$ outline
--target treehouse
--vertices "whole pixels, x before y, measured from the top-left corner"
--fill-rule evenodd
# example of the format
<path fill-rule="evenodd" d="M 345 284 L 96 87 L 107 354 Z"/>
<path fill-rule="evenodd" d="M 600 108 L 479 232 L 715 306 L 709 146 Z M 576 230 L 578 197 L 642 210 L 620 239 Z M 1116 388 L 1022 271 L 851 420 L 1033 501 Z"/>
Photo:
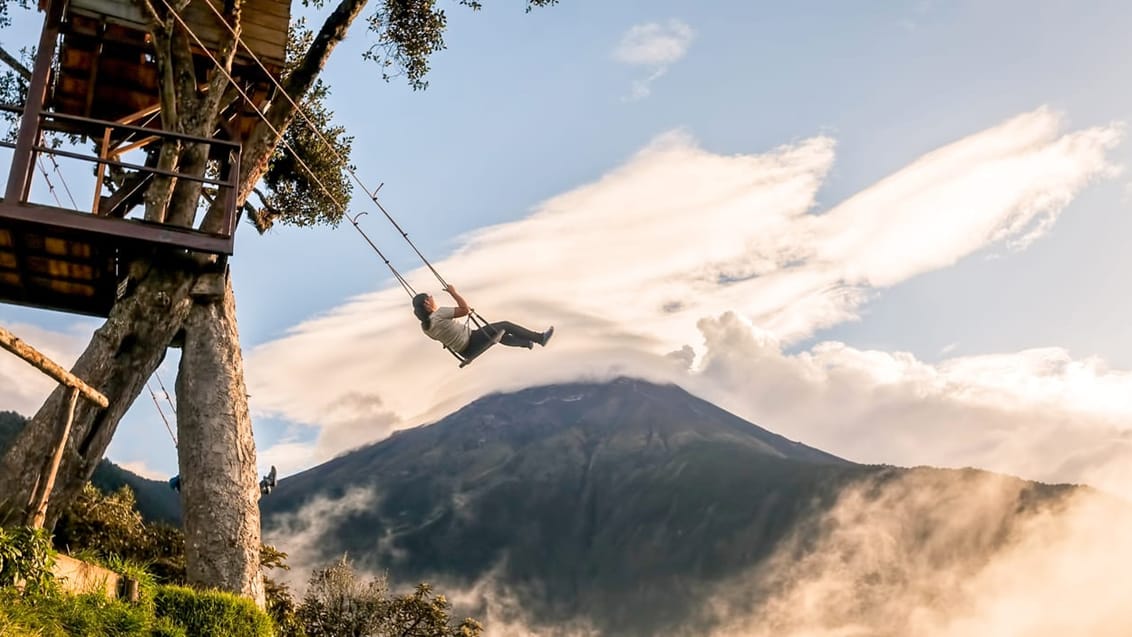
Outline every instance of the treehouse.
<path fill-rule="evenodd" d="M 241 146 L 257 122 L 255 109 L 237 96 L 227 102 L 220 118 L 221 126 L 209 137 L 196 137 L 163 130 L 159 110 L 159 73 L 145 16 L 133 0 L 39 0 L 44 21 L 25 103 L 0 105 L 0 109 L 20 122 L 14 143 L 0 142 L 10 157 L 6 188 L 0 201 L 0 302 L 85 314 L 106 316 L 127 283 L 125 268 L 132 257 L 157 251 L 207 253 L 225 258 L 233 253 Z M 241 37 L 230 75 L 261 109 L 284 65 L 289 23 L 290 0 L 243 0 Z M 160 223 L 140 219 L 146 190 L 156 176 L 201 181 L 209 195 L 224 202 L 225 215 L 218 231 Z M 200 81 L 216 72 L 213 60 L 233 37 L 223 18 L 225 0 L 191 0 L 180 14 Z M 200 177 L 157 169 L 157 148 L 170 142 L 206 144 L 215 169 Z M 91 183 L 86 189 L 71 189 L 64 179 L 77 177 Z M 51 144 L 45 135 L 61 136 L 78 143 Z M 152 0 L 154 6 L 165 7 L 164 0 Z"/>

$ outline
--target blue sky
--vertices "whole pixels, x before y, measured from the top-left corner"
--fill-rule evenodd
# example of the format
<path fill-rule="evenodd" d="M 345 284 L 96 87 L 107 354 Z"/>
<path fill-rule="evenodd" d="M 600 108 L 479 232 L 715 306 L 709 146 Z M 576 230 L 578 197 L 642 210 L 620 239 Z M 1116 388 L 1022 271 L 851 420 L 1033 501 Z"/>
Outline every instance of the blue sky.
<path fill-rule="evenodd" d="M 1122 2 L 985 2 L 699 2 L 563 0 L 560 6 L 525 14 L 516 6 L 490 2 L 479 14 L 452 5 L 447 50 L 434 57 L 429 90 L 416 93 L 359 59 L 368 37 L 356 29 L 326 70 L 333 110 L 356 138 L 354 162 L 371 187 L 383 181 L 382 200 L 426 253 L 452 268 L 444 276 L 490 302 L 490 316 L 566 324 L 560 350 L 534 362 L 502 351 L 471 377 L 424 343 L 408 313 L 395 311 L 384 266 L 351 229 L 278 229 L 261 238 L 243 227 L 232 263 L 261 458 L 278 458 L 290 470 L 442 413 L 481 393 L 529 382 L 629 370 L 679 381 L 769 428 L 860 460 L 984 466 L 1003 456 L 1000 437 L 975 426 L 954 453 L 927 454 L 914 443 L 954 434 L 951 420 L 895 443 L 886 425 L 925 408 L 925 402 L 898 401 L 889 416 L 862 408 L 859 427 L 837 422 L 842 390 L 867 397 L 891 390 L 893 368 L 912 382 L 923 373 L 966 391 L 939 397 L 942 413 L 961 402 L 967 416 L 1025 435 L 1034 413 L 1048 413 L 1052 395 L 1065 422 L 1099 413 L 1091 398 L 1120 384 L 1132 363 L 1132 309 L 1120 284 L 1132 261 L 1123 243 L 1131 230 L 1127 143 L 1096 143 L 1100 158 L 1079 158 L 1081 178 L 1066 178 L 1067 200 L 1051 208 L 1055 221 L 1022 249 L 990 239 L 964 244 L 930 267 L 905 271 L 882 285 L 873 277 L 843 290 L 868 300 L 841 305 L 836 318 L 801 318 L 793 300 L 776 309 L 730 295 L 735 290 L 697 290 L 696 311 L 679 325 L 614 309 L 616 338 L 586 338 L 600 313 L 588 303 L 621 303 L 648 313 L 649 291 L 601 287 L 637 266 L 675 259 L 695 270 L 696 249 L 664 229 L 716 223 L 756 225 L 774 216 L 761 205 L 794 205 L 795 198 L 749 194 L 760 205 L 724 215 L 691 207 L 669 212 L 662 200 L 746 174 L 766 180 L 761 161 L 789 163 L 787 148 L 805 155 L 797 179 L 814 174 L 815 188 L 796 197 L 808 214 L 852 235 L 854 207 L 838 206 L 876 188 L 934 150 L 966 139 L 1024 115 L 1035 130 L 1056 127 L 1052 138 L 1033 132 L 1035 148 L 1097 128 L 1116 139 L 1132 114 L 1132 92 L 1126 77 L 1132 9 Z M 174 471 L 175 458 L 149 398 L 141 396 L 112 444 L 110 457 L 160 474 Z M 840 385 L 829 375 L 813 403 L 824 407 L 803 415 L 782 396 L 751 397 L 750 384 L 773 369 L 812 379 L 810 363 L 824 371 L 851 368 L 876 382 Z M 0 324 L 37 327 L 62 358 L 75 355 L 97 322 L 3 305 Z M 605 203 L 577 213 L 576 240 L 547 269 L 527 268 L 541 226 L 527 222 L 579 200 Z M 1081 441 L 1079 447 L 1041 458 L 1056 466 L 1111 448 L 1122 406 L 1072 428 L 1043 430 L 1033 443 L 1045 450 L 1050 436 Z M 368 405 L 328 426 L 309 417 L 326 407 L 294 385 L 325 369 L 356 364 L 356 387 L 316 387 L 319 393 Z M 619 53 L 635 29 L 676 39 L 651 63 Z M 364 226 L 405 271 L 417 266 L 413 256 L 375 213 Z M 663 372 L 652 359 L 687 343 L 697 352 L 693 372 Z M 1075 477 L 1004 459 L 996 468 L 1043 478 Z M 1050 369 L 1085 369 L 1093 384 L 1084 390 L 1068 371 L 1052 389 L 1043 384 Z M 403 371 L 417 383 L 417 402 L 398 402 L 390 394 L 406 392 L 389 378 Z M 908 202 L 883 196 L 875 218 L 900 218 Z M 1005 370 L 1039 370 L 1008 389 L 991 381 Z M 337 357 L 333 333 L 352 335 L 356 362 Z M 750 229 L 750 242 L 769 235 L 776 246 L 808 246 L 804 240 Z M 750 367 L 738 368 L 709 342 L 748 355 Z M 1013 397 L 970 405 L 971 387 Z M 634 224 L 615 221 L 620 210 L 640 205 Z M 703 262 L 724 237 L 704 235 Z M 175 353 L 162 369 L 167 386 L 175 373 Z M 702 166 L 684 175 L 663 161 Z M 379 364 L 379 357 L 397 354 L 412 362 Z M 10 399 L 24 409 L 34 402 L 26 392 Z M 934 219 L 973 212 L 942 207 Z M 955 201 L 980 202 L 979 193 L 967 191 Z M 677 175 L 664 183 L 634 174 Z M 428 289 L 430 281 L 414 271 L 414 285 Z M 1019 194 L 1044 178 L 1018 181 Z M 359 195 L 354 209 L 376 211 Z M 646 96 L 633 89 L 652 76 Z M 596 192 L 613 183 L 617 198 Z M 898 384 L 916 397 L 928 390 Z"/>

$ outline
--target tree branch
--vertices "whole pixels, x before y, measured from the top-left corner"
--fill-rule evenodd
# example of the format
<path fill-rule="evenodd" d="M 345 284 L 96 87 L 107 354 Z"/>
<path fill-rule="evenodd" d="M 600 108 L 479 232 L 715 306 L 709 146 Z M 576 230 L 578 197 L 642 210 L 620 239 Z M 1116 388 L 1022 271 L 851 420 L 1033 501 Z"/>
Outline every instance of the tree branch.
<path fill-rule="evenodd" d="M 10 54 L 7 50 L 0 46 L 0 59 L 14 70 L 25 80 L 30 82 L 32 74 L 30 70 L 20 62 L 17 58 Z"/>
<path fill-rule="evenodd" d="M 232 27 L 233 34 L 218 57 L 218 61 L 222 64 L 225 72 L 215 70 L 214 74 L 209 83 L 206 101 L 206 108 L 209 113 L 218 113 L 225 94 L 224 90 L 228 83 L 226 72 L 230 73 L 235 56 L 238 51 L 240 38 L 242 37 L 242 0 L 236 0 L 230 3 L 231 10 L 225 12 L 222 19 Z"/>
<path fill-rule="evenodd" d="M 278 141 L 272 128 L 281 133 L 295 116 L 296 110 L 292 103 L 301 103 L 303 97 L 314 84 L 336 46 L 343 41 L 349 28 L 365 6 L 368 0 L 342 0 L 325 22 L 304 56 L 283 83 L 284 92 L 291 100 L 277 94 L 269 106 L 266 113 L 270 126 L 262 122 L 258 125 L 249 138 L 248 147 L 256 153 L 247 164 L 247 169 L 241 171 L 242 185 L 241 192 L 245 197 L 254 183 L 264 171 Z M 249 184 L 248 179 L 253 173 L 258 176 Z"/>

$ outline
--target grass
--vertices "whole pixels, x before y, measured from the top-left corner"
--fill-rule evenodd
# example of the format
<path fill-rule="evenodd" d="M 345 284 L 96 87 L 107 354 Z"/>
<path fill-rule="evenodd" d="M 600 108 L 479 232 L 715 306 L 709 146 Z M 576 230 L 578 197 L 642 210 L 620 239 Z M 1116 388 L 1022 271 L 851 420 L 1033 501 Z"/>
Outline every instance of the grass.
<path fill-rule="evenodd" d="M 270 618 L 249 600 L 235 595 L 214 591 L 201 591 L 185 587 L 155 585 L 152 577 L 138 566 L 123 563 L 125 575 L 139 580 L 140 600 L 136 603 L 107 598 L 100 594 L 68 595 L 55 587 L 43 593 L 25 594 L 11 587 L 0 589 L 0 635 L 7 637 L 188 637 L 234 636 L 269 637 L 275 632 Z"/>

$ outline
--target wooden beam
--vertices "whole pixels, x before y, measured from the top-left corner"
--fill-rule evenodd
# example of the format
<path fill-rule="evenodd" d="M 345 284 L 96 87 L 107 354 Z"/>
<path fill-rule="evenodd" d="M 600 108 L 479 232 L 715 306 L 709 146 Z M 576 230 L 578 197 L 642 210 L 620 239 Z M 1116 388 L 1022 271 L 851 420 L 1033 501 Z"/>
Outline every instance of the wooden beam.
<path fill-rule="evenodd" d="M 55 449 L 37 483 L 38 493 L 33 496 L 33 505 L 28 515 L 28 525 L 36 529 L 43 527 L 50 495 L 53 489 L 58 470 L 70 431 L 72 425 L 79 392 L 79 388 L 71 388 L 67 404 L 67 410 L 57 437 Z"/>
<path fill-rule="evenodd" d="M 5 198 L 11 201 L 22 201 L 26 199 L 33 171 L 36 152 L 33 148 L 40 136 L 41 116 L 59 32 L 59 17 L 62 11 L 63 1 L 55 0 L 48 3 L 33 69 L 33 74 L 28 90 L 7 182 Z"/>
<path fill-rule="evenodd" d="M 58 230 L 78 232 L 80 238 L 89 239 L 105 237 L 115 237 L 122 240 L 111 242 L 116 247 L 123 248 L 130 241 L 168 246 L 212 254 L 233 255 L 234 235 L 230 232 L 228 236 L 216 235 L 188 228 L 135 220 L 93 215 L 50 206 L 10 205 L 6 199 L 0 202 L 0 221 L 9 220 L 29 225 L 40 233 Z M 234 229 L 235 215 L 228 211 L 230 222 L 228 227 Z"/>
<path fill-rule="evenodd" d="M 13 353 L 58 382 L 80 392 L 87 399 L 103 408 L 109 407 L 108 399 L 103 395 L 32 347 L 21 340 L 5 328 L 0 325 L 0 347 Z"/>
<path fill-rule="evenodd" d="M 93 197 L 92 210 L 93 214 L 101 214 L 101 195 L 105 174 L 107 170 L 107 165 L 103 163 L 98 162 L 96 172 L 96 180 Z M 109 126 L 104 131 L 101 143 L 99 147 L 99 159 L 107 159 L 112 129 Z"/>

